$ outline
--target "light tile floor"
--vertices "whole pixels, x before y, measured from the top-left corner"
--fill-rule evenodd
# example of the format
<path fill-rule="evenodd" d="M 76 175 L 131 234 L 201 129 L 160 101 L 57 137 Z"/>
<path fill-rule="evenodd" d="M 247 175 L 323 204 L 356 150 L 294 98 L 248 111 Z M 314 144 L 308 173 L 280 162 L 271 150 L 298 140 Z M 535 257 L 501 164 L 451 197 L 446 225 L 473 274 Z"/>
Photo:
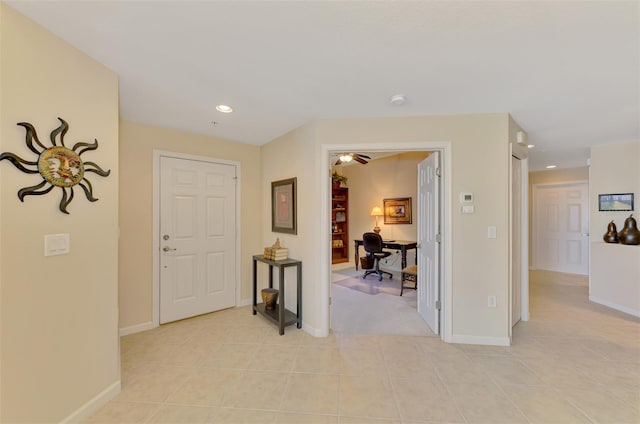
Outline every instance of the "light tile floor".
<path fill-rule="evenodd" d="M 275 327 L 246 308 L 231 309 L 171 324 L 121 338 L 122 393 L 87 420 L 94 423 L 445 423 L 640 423 L 640 320 L 589 302 L 584 279 L 568 275 L 538 272 L 531 277 L 531 320 L 516 325 L 512 347 L 497 347 L 447 344 L 434 337 L 340 334 L 318 339 L 289 326 L 284 336 L 279 336 Z"/>

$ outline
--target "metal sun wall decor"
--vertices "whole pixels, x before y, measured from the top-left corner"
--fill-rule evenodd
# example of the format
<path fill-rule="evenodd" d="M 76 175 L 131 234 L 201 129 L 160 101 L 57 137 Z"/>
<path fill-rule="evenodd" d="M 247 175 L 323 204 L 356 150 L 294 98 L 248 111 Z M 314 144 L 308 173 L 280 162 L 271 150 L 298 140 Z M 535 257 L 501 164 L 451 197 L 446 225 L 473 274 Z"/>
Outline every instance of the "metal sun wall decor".
<path fill-rule="evenodd" d="M 105 171 L 93 162 L 82 160 L 80 156 L 87 151 L 95 150 L 99 147 L 97 139 L 92 143 L 77 142 L 72 149 L 65 147 L 64 137 L 69 128 L 68 122 L 58 117 L 61 125 L 50 133 L 50 139 L 52 147 L 47 148 L 39 141 L 35 128 L 30 123 L 22 122 L 16 124 L 26 129 L 25 142 L 27 147 L 38 156 L 37 161 L 28 161 L 10 152 L 0 153 L 0 161 L 7 160 L 20 170 L 29 174 L 35 174 L 39 173 L 44 180 L 36 185 L 20 189 L 17 193 L 20 201 L 24 202 L 24 197 L 28 195 L 42 195 L 48 193 L 55 187 L 60 187 L 62 191 L 62 198 L 58 207 L 64 213 L 69 214 L 67 207 L 74 197 L 74 186 L 79 185 L 83 190 L 88 200 L 95 203 L 98 199 L 93 196 L 92 185 L 86 177 L 86 172 L 91 172 L 103 177 L 110 175 L 110 170 Z M 47 184 L 51 186 L 43 189 Z"/>

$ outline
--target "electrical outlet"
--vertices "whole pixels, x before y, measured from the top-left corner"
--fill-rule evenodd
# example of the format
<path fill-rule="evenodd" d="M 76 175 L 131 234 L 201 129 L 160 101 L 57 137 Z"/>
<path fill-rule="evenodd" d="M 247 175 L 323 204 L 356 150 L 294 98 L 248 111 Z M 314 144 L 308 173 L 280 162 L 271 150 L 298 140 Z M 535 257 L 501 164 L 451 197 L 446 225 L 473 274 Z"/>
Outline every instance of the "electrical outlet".
<path fill-rule="evenodd" d="M 488 307 L 492 308 L 496 308 L 497 304 L 496 297 L 497 296 L 492 295 L 488 296 Z"/>

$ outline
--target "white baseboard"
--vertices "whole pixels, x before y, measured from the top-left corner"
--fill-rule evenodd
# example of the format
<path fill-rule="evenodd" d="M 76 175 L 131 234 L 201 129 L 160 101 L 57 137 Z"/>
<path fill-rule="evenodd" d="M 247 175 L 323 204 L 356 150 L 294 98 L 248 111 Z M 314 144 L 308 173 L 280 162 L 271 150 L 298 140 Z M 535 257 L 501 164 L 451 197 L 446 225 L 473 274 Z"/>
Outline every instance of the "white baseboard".
<path fill-rule="evenodd" d="M 121 392 L 121 381 L 118 380 L 87 402 L 74 412 L 61 421 L 62 424 L 78 423 L 83 421 L 116 396 Z"/>
<path fill-rule="evenodd" d="M 236 307 L 242 307 L 252 305 L 252 299 L 250 298 L 246 299 L 244 299 L 239 302 Z"/>
<path fill-rule="evenodd" d="M 322 338 L 323 337 L 327 337 L 327 335 L 322 333 L 321 329 L 314 328 L 307 324 L 303 322 L 302 325 L 302 329 L 309 334 L 314 337 Z"/>
<path fill-rule="evenodd" d="M 488 337 L 480 336 L 462 335 L 458 335 L 454 334 L 451 339 L 451 343 L 469 344 L 480 345 L 503 346 L 510 346 L 510 341 L 508 337 Z"/>
<path fill-rule="evenodd" d="M 147 323 L 138 324 L 133 326 L 121 328 L 119 329 L 119 333 L 120 337 L 148 330 L 154 328 L 153 322 L 145 322 Z"/>
<path fill-rule="evenodd" d="M 589 300 L 595 303 L 601 304 L 602 305 L 631 315 L 636 317 L 640 317 L 640 311 L 634 309 L 619 305 L 609 301 L 592 296 L 589 296 Z"/>

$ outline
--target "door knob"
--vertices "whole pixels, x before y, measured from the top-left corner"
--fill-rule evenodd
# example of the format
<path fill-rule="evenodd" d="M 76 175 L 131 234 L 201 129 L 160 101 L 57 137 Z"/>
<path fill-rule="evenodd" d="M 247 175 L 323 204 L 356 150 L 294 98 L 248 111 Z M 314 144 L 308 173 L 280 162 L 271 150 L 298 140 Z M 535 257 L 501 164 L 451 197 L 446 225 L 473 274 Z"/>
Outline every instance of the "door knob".
<path fill-rule="evenodd" d="M 167 246 L 166 246 L 161 249 L 165 252 L 174 251 L 178 249 L 174 248 L 171 248 Z"/>

